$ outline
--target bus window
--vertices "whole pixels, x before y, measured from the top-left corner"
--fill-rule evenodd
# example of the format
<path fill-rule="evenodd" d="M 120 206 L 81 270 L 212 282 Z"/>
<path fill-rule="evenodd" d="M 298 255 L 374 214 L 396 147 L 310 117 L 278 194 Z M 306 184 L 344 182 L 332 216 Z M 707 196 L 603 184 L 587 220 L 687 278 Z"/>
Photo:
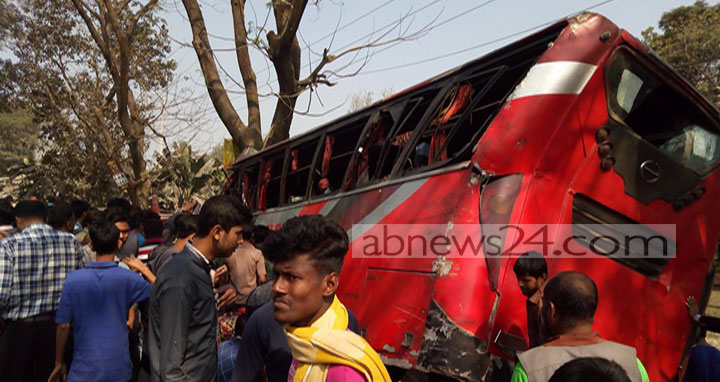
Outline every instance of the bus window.
<path fill-rule="evenodd" d="M 440 108 L 420 137 L 416 145 L 413 158 L 413 163 L 415 168 L 423 167 L 436 161 L 442 161 L 447 159 L 447 151 L 444 144 L 450 130 L 460 117 L 472 98 L 475 88 L 471 83 L 464 81 L 464 83 L 455 85 L 450 92 L 446 94 Z"/>
<path fill-rule="evenodd" d="M 698 108 L 694 103 L 643 66 L 624 50 L 619 50 L 609 67 L 607 74 L 608 88 L 608 101 L 610 113 L 617 119 L 622 121 L 645 140 L 653 145 L 666 155 L 699 175 L 706 175 L 720 158 L 720 137 L 714 125 Z"/>
<path fill-rule="evenodd" d="M 308 181 L 318 145 L 318 139 L 317 138 L 290 148 L 287 164 L 287 171 L 285 187 L 285 193 L 286 203 L 296 203 L 305 200 L 307 195 Z"/>
<path fill-rule="evenodd" d="M 369 119 L 368 124 L 358 146 L 356 154 L 348 169 L 348 173 L 342 190 L 349 190 L 358 185 L 366 184 L 377 177 L 375 177 L 382 150 L 394 124 L 395 116 L 399 116 L 405 107 L 406 101 L 377 111 Z"/>
<path fill-rule="evenodd" d="M 331 194 L 341 189 L 342 183 L 351 160 L 358 144 L 368 118 L 369 117 L 365 116 L 326 134 L 324 138 L 323 147 L 313 175 L 312 195 L 324 195 Z"/>
<path fill-rule="evenodd" d="M 243 201 L 248 208 L 255 210 L 256 205 L 255 204 L 257 189 L 258 179 L 260 171 L 260 167 L 259 163 L 255 163 L 244 168 L 240 171 L 241 175 L 241 192 Z"/>
<path fill-rule="evenodd" d="M 258 201 L 258 210 L 264 210 L 268 208 L 278 207 L 280 204 L 280 196 L 282 173 L 285 149 L 277 153 L 271 154 L 265 157 L 262 162 L 260 174 L 260 185 Z"/>
<path fill-rule="evenodd" d="M 383 149 L 376 173 L 376 179 L 385 179 L 389 178 L 396 163 L 399 159 L 405 146 L 409 141 L 414 131 L 419 125 L 438 94 L 441 88 L 437 87 L 421 93 L 417 96 L 410 99 L 403 113 L 398 120 L 392 121 L 395 125 L 390 134 L 391 137 L 385 141 Z M 419 163 L 412 161 L 423 160 L 420 158 L 412 157 L 405 160 L 401 166 L 405 169 L 418 167 Z"/>

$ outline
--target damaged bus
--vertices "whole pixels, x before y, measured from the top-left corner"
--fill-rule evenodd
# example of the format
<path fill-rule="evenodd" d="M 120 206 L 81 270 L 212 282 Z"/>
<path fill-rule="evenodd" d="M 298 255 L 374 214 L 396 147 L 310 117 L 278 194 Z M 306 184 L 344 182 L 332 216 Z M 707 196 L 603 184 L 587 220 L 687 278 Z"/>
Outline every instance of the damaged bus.
<path fill-rule="evenodd" d="M 555 23 L 543 30 L 358 111 L 235 162 L 225 192 L 241 198 L 254 212 L 258 223 L 275 228 L 294 215 L 323 214 L 337 221 L 350 232 L 355 225 L 563 224 L 579 229 L 591 224 L 676 225 L 676 257 L 608 257 L 581 259 L 549 256 L 566 249 L 551 242 L 546 252 L 550 276 L 564 270 L 579 270 L 598 284 L 600 299 L 594 328 L 605 338 L 634 347 L 653 381 L 677 380 L 695 337 L 684 303 L 689 295 L 706 304 L 720 235 L 720 206 L 712 195 L 720 194 L 717 168 L 720 151 L 720 120 L 719 111 L 641 42 L 600 15 L 587 13 Z M 512 269 L 516 256 L 397 258 L 364 258 L 348 253 L 341 274 L 340 299 L 357 315 L 364 336 L 389 366 L 416 372 L 437 374 L 465 381 L 487 381 L 527 345 L 525 299 L 518 287 Z M 499 246 L 511 247 L 514 239 L 508 235 Z"/>

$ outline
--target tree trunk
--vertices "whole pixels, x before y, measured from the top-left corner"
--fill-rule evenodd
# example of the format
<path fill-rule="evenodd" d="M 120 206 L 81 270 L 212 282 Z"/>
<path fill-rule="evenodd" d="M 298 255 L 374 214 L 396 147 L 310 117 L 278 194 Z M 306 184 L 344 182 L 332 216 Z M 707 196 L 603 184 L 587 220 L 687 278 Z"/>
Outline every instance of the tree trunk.
<path fill-rule="evenodd" d="M 290 6 L 287 2 L 276 1 L 272 3 L 278 31 L 278 35 L 273 32 L 268 33 L 269 54 L 275 68 L 280 90 L 280 95 L 277 102 L 270 130 L 265 140 L 266 147 L 289 138 L 289 132 L 294 114 L 295 105 L 300 91 L 298 84 L 300 73 L 300 58 L 301 50 L 296 35 L 302 15 L 307 4 L 307 0 L 293 0 Z"/>
<path fill-rule="evenodd" d="M 297 82 L 299 80 L 300 58 L 300 47 L 296 38 L 291 47 L 290 51 L 285 54 L 276 54 L 272 56 L 272 61 L 276 71 L 280 90 L 280 95 L 277 101 L 270 130 L 265 140 L 266 147 L 289 138 L 289 132 L 294 115 L 294 110 L 299 93 Z"/>
<path fill-rule="evenodd" d="M 232 0 L 231 2 L 237 61 L 244 83 L 248 108 L 248 127 L 254 130 L 261 134 L 261 116 L 259 106 L 258 90 L 255 72 L 252 67 L 248 50 L 247 33 L 245 23 L 244 12 L 246 0 Z"/>
<path fill-rule="evenodd" d="M 196 52 L 210 97 L 215 109 L 236 145 L 242 150 L 248 147 L 258 149 L 262 148 L 262 139 L 259 129 L 248 128 L 242 121 L 234 108 L 220 79 L 209 42 L 203 16 L 199 6 L 197 0 L 182 0 L 190 22 L 193 34 L 193 46 Z"/>

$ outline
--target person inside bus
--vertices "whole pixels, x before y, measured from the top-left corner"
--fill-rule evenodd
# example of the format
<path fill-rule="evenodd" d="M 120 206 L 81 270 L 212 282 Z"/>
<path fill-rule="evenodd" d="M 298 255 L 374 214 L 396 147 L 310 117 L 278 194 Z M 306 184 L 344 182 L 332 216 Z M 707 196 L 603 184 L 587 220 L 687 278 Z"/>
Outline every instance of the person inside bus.
<path fill-rule="evenodd" d="M 415 147 L 414 166 L 412 167 L 417 168 L 422 167 L 428 165 L 429 162 L 430 146 L 428 142 L 422 141 Z"/>
<path fill-rule="evenodd" d="M 531 348 L 538 346 L 545 342 L 540 329 L 539 312 L 539 303 L 541 296 L 540 290 L 547 280 L 547 264 L 542 254 L 535 251 L 529 251 L 521 256 L 512 267 L 523 295 L 527 297 L 526 304 L 527 324 L 528 328 L 529 346 Z"/>
<path fill-rule="evenodd" d="M 342 264 L 349 245 L 347 233 L 340 225 L 321 215 L 304 215 L 286 221 L 277 232 L 266 240 L 262 251 L 274 263 L 273 306 L 275 320 L 284 325 L 285 335 L 294 357 L 288 373 L 288 381 L 340 382 L 377 382 L 390 381 L 389 375 L 377 353 L 362 337 L 349 330 L 349 313 L 335 294 L 339 285 Z"/>
<path fill-rule="evenodd" d="M 584 274 L 567 270 L 556 275 L 545 284 L 541 291 L 540 307 L 541 327 L 550 340 L 543 345 L 518 354 L 518 359 L 510 382 L 547 381 L 564 364 L 577 358 L 586 357 L 602 357 L 618 363 L 625 371 L 632 382 L 648 382 L 649 379 L 644 367 L 636 355 L 636 350 L 631 347 L 603 339 L 599 334 L 593 331 L 594 316 L 598 303 L 598 292 L 596 284 Z"/>

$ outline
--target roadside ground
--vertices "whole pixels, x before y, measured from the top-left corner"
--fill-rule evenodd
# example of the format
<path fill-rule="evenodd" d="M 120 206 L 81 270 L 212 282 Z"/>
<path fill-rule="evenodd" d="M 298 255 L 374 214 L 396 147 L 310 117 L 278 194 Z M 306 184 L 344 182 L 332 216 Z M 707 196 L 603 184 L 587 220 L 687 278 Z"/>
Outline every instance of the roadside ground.
<path fill-rule="evenodd" d="M 715 287 L 712 292 L 708 306 L 704 314 L 715 317 L 720 317 L 720 288 Z M 707 332 L 706 341 L 711 345 L 719 349 L 720 349 L 720 333 L 711 332 Z"/>

